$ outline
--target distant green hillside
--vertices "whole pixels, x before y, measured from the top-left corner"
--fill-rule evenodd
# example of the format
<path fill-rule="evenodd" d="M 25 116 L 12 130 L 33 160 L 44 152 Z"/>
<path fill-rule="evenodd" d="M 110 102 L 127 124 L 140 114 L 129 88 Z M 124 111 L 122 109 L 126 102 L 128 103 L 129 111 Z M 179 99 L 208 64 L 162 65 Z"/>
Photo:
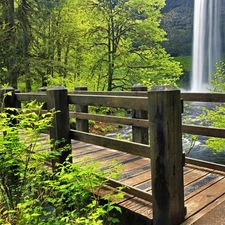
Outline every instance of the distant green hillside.
<path fill-rule="evenodd" d="M 177 56 L 179 57 L 174 57 L 175 60 L 181 63 L 183 70 L 184 73 L 183 74 L 181 77 L 179 83 L 178 81 L 178 86 L 181 88 L 188 88 L 190 85 L 190 78 L 192 62 L 192 57 L 190 56 Z"/>
<path fill-rule="evenodd" d="M 191 70 L 192 58 L 191 56 L 177 56 L 179 57 L 174 57 L 175 60 L 181 63 L 183 70 L 183 71 L 188 72 L 192 71 Z"/>

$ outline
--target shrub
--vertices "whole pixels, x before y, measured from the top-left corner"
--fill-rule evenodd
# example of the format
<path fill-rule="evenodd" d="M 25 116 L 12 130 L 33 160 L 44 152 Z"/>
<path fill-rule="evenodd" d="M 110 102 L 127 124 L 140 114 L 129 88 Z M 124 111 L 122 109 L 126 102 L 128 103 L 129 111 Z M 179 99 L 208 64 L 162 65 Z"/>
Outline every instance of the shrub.
<path fill-rule="evenodd" d="M 85 160 L 72 164 L 67 161 L 61 165 L 57 165 L 57 170 L 53 172 L 50 167 L 51 161 L 60 155 L 64 149 L 57 149 L 57 151 L 50 151 L 51 143 L 47 135 L 42 135 L 41 132 L 47 129 L 51 126 L 51 121 L 56 112 L 52 111 L 41 115 L 40 113 L 42 105 L 39 105 L 35 102 L 31 102 L 22 109 L 6 108 L 0 112 L 0 180 L 0 224 L 9 225 L 30 225 L 37 224 L 41 225 L 54 224 L 102 224 L 106 222 L 110 224 L 118 222 L 116 218 L 110 216 L 110 211 L 115 210 L 120 211 L 120 208 L 113 204 L 109 199 L 121 197 L 121 191 L 114 195 L 111 193 L 103 197 L 108 201 L 102 205 L 99 204 L 100 198 L 92 193 L 97 193 L 106 182 L 105 177 L 113 175 L 117 171 L 104 173 L 99 166 L 92 162 Z"/>

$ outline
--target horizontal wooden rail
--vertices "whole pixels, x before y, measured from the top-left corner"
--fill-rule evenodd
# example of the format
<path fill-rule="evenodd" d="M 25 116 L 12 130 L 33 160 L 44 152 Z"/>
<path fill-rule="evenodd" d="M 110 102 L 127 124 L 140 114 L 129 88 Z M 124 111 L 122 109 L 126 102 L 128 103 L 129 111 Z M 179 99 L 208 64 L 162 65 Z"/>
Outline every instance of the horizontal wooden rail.
<path fill-rule="evenodd" d="M 132 96 L 143 97 L 147 97 L 147 92 L 145 91 L 131 91 L 133 92 L 129 91 L 106 91 L 108 92 L 100 91 L 70 91 L 67 93 L 71 94 L 75 94 L 78 95 L 82 94 L 87 95 L 97 95 L 102 96 L 100 95 L 115 96 Z"/>
<path fill-rule="evenodd" d="M 185 92 L 181 92 L 181 97 L 184 101 L 203 102 L 225 102 L 225 94 L 219 93 L 197 93 Z M 86 95 L 97 95 L 120 96 L 132 96 L 143 97 L 147 97 L 147 92 L 143 91 L 133 92 L 128 92 L 130 91 L 125 92 L 119 91 L 121 92 L 106 92 L 84 91 L 70 91 L 69 94 L 76 94 L 81 95 L 79 94 Z"/>
<path fill-rule="evenodd" d="M 202 102 L 225 102 L 225 94 L 219 93 L 190 93 L 192 92 L 188 93 L 182 93 L 181 91 L 181 99 L 182 97 L 184 101 Z"/>
<path fill-rule="evenodd" d="M 185 125 L 185 123 L 182 127 L 182 131 L 183 133 L 187 133 L 195 135 L 210 136 L 212 137 L 225 138 L 225 129 L 217 128 L 205 127 L 201 126 L 189 125 Z"/>
<path fill-rule="evenodd" d="M 71 132 L 71 138 L 76 140 L 84 142 L 101 146 L 109 148 L 123 152 L 131 154 L 148 158 L 150 158 L 150 147 L 149 145 L 139 144 L 132 142 L 124 141 L 98 135 L 88 133 L 80 131 L 74 130 L 70 130 Z"/>
<path fill-rule="evenodd" d="M 112 107 L 116 108 L 135 109 L 148 110 L 148 106 L 147 97 L 146 98 L 142 97 L 118 96 L 109 96 L 103 95 L 105 96 L 89 95 L 79 95 L 69 94 L 68 97 L 69 104 L 87 105 L 98 106 Z"/>
<path fill-rule="evenodd" d="M 124 184 L 120 182 L 118 182 L 115 180 L 108 178 L 107 179 L 107 183 L 110 187 L 117 188 L 123 186 L 125 187 L 121 190 L 124 192 L 135 196 L 136 197 L 138 197 L 147 201 L 152 202 L 152 195 L 147 192 L 141 190 L 134 187 L 130 187 L 129 185 L 129 187 Z"/>
<path fill-rule="evenodd" d="M 225 172 L 225 165 L 220 164 L 206 161 L 202 160 L 195 159 L 193 158 L 185 157 L 185 163 L 191 164 L 196 166 L 203 167 L 210 169 L 221 171 Z"/>
<path fill-rule="evenodd" d="M 94 120 L 102 122 L 112 123 L 119 124 L 135 126 L 148 128 L 149 126 L 149 121 L 147 120 L 130 118 L 126 118 L 114 116 L 103 115 L 99 115 L 86 113 L 70 112 L 70 118 L 76 118 L 81 119 Z"/>
<path fill-rule="evenodd" d="M 19 101 L 30 101 L 37 100 L 37 102 L 45 102 L 47 101 L 46 94 L 44 93 L 15 93 L 16 99 Z"/>
<path fill-rule="evenodd" d="M 143 98 L 145 99 L 147 95 L 147 92 L 97 92 L 89 91 L 85 92 L 77 91 L 71 92 L 69 92 L 69 96 L 71 95 L 80 96 L 78 95 L 89 97 L 89 96 L 114 97 L 120 98 L 123 97 L 134 97 Z M 184 101 L 203 102 L 225 102 L 225 94 L 219 93 L 182 93 L 181 91 L 181 97 Z M 16 96 L 19 101 L 27 101 L 37 99 L 38 101 L 45 102 L 46 100 L 46 95 L 44 92 L 40 93 L 41 92 L 37 93 L 32 92 L 30 93 L 16 93 Z"/>

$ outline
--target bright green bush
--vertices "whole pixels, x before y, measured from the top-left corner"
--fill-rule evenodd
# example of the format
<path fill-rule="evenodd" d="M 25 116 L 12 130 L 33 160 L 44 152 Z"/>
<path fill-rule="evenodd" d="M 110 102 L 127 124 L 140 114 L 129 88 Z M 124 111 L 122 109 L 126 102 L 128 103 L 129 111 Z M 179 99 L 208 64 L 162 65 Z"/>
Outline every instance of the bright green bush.
<path fill-rule="evenodd" d="M 108 201 L 103 205 L 99 204 L 101 198 L 91 193 L 97 193 L 106 182 L 105 177 L 109 177 L 118 174 L 116 169 L 105 172 L 94 161 L 94 163 L 89 160 L 81 160 L 72 165 L 68 160 L 62 165 L 57 165 L 57 170 L 53 172 L 50 166 L 50 162 L 61 154 L 64 149 L 59 149 L 56 151 L 49 151 L 51 143 L 47 135 L 41 135 L 42 131 L 48 129 L 51 125 L 51 121 L 56 112 L 52 111 L 41 115 L 40 112 L 42 106 L 32 101 L 21 110 L 9 108 L 2 109 L 0 113 L 0 194 L 0 224 L 7 225 L 40 225 L 93 224 L 111 224 L 119 221 L 109 213 L 114 210 L 121 212 L 119 208 L 108 199 L 121 197 L 121 191 L 116 194 L 111 193 L 103 198 Z"/>
<path fill-rule="evenodd" d="M 203 122 L 203 123 L 207 123 L 208 126 L 210 126 L 218 128 L 224 128 L 225 124 L 225 104 L 223 103 L 224 104 L 220 104 L 216 105 L 213 109 L 204 109 L 202 114 L 200 117 L 202 118 Z M 211 82 L 211 91 L 216 92 L 224 93 L 225 91 L 225 62 L 221 62 L 221 63 L 216 65 L 216 71 L 213 78 Z M 223 138 L 217 138 L 211 137 L 207 140 L 206 141 L 206 145 L 210 147 L 213 151 L 217 152 L 221 152 L 225 150 L 225 139 Z"/>

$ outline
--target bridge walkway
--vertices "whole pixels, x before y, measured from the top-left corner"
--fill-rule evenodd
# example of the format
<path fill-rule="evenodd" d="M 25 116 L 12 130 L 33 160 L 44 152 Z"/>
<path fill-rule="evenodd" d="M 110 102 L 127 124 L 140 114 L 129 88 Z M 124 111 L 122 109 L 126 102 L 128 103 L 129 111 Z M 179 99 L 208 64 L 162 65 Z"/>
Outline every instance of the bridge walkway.
<path fill-rule="evenodd" d="M 201 167 L 194 166 L 190 164 L 186 164 L 184 168 L 184 188 L 185 204 L 187 211 L 184 224 L 182 225 L 193 224 L 201 218 L 215 209 L 225 202 L 225 173 L 223 172 Z M 122 164 L 121 176 L 115 180 L 122 185 L 135 188 L 144 192 L 152 194 L 151 185 L 151 167 L 149 159 L 125 153 L 107 148 L 78 141 L 72 140 L 72 151 L 74 162 L 80 160 L 84 157 L 88 158 L 91 160 L 97 160 L 101 162 L 103 169 L 108 169 L 108 166 L 111 162 Z M 137 197 L 131 194 L 126 193 L 123 199 L 117 200 L 117 204 L 123 208 L 134 213 L 149 219 L 151 221 L 153 216 L 152 207 L 152 203 L 142 198 Z M 109 188 L 103 188 L 102 193 L 103 194 Z M 196 224 L 205 224 L 199 222 Z M 217 224 L 215 220 L 213 224 Z"/>

